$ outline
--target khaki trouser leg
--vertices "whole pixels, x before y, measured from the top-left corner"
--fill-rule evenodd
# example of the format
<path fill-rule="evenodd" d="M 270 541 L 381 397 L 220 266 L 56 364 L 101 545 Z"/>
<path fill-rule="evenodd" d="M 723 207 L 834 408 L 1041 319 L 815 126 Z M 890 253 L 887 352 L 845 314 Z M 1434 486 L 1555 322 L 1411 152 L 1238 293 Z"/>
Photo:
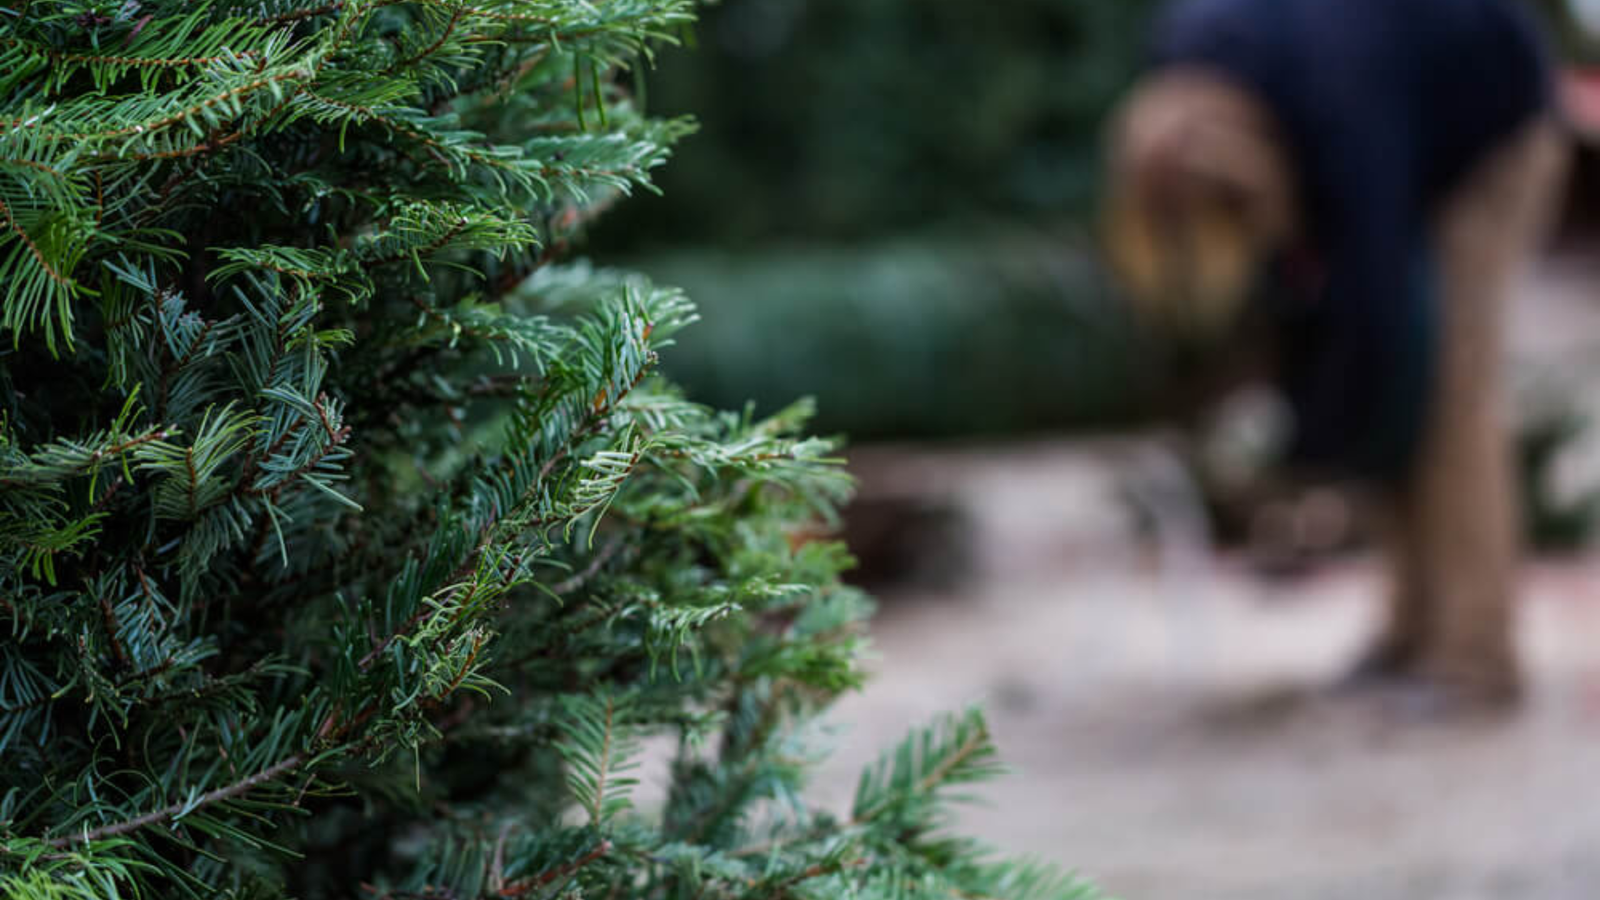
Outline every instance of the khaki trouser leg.
<path fill-rule="evenodd" d="M 1389 571 L 1387 618 L 1377 639 L 1365 658 L 1361 660 L 1355 674 L 1360 677 L 1405 674 L 1412 670 L 1421 654 L 1430 614 L 1430 592 L 1421 566 L 1422 556 L 1418 551 L 1418 530 L 1410 517 L 1409 490 L 1396 493 L 1387 493 L 1375 499 L 1373 513 Z"/>
<path fill-rule="evenodd" d="M 1488 159 L 1443 206 L 1436 230 L 1441 326 L 1434 396 L 1412 479 L 1398 499 L 1396 514 L 1402 530 L 1397 548 L 1394 622 L 1396 633 L 1416 641 L 1420 675 L 1489 696 L 1514 696 L 1519 686 L 1513 631 L 1513 600 L 1518 559 L 1519 521 L 1504 363 L 1504 312 L 1515 278 L 1531 256 L 1548 223 L 1565 168 L 1566 145 L 1555 124 L 1541 120 Z"/>

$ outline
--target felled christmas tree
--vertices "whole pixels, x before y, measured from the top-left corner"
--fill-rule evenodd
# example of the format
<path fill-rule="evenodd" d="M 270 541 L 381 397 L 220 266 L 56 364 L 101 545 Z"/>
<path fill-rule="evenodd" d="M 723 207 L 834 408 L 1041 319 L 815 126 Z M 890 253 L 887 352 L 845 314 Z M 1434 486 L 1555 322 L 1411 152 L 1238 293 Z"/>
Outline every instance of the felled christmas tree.
<path fill-rule="evenodd" d="M 806 718 L 861 678 L 857 659 L 869 601 L 836 581 L 846 558 L 839 546 L 810 538 L 848 491 L 824 441 L 803 438 L 804 405 L 764 419 L 703 409 L 651 374 L 659 353 L 695 315 L 679 292 L 565 259 L 566 242 L 592 215 L 646 180 L 688 123 L 647 119 L 639 109 L 651 48 L 689 25 L 689 0 L 336 0 L 332 3 L 18 0 L 0 10 L 0 277 L 5 287 L 0 387 L 0 895 L 25 898 L 224 897 L 1079 897 L 1088 889 L 1044 866 L 1003 864 L 942 831 L 945 791 L 995 772 L 994 750 L 978 713 L 958 715 L 910 739 L 864 776 L 851 812 L 829 815 L 804 804 Z M 666 798 L 635 808 L 630 795 L 642 740 L 665 736 L 678 747 Z"/>

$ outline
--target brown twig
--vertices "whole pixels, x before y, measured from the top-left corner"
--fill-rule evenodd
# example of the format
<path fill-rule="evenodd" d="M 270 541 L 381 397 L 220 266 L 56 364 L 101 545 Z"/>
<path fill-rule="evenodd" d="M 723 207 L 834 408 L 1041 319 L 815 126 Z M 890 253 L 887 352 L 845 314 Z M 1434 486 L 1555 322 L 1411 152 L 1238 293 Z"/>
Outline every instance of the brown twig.
<path fill-rule="evenodd" d="M 435 252 L 446 245 L 468 225 L 467 218 L 462 217 L 437 239 L 422 247 L 387 256 L 361 262 L 364 268 L 372 268 L 406 260 L 414 253 L 425 254 Z"/>
<path fill-rule="evenodd" d="M 112 653 L 114 663 L 119 671 L 124 670 L 128 667 L 129 663 L 127 655 L 120 640 L 117 636 L 120 626 L 110 600 L 102 594 L 100 598 L 100 605 L 104 627 Z"/>
<path fill-rule="evenodd" d="M 357 668 L 363 672 L 367 671 L 376 659 L 390 647 L 394 641 L 406 636 L 415 628 L 437 611 L 437 607 L 424 604 L 395 631 L 385 637 L 357 662 Z M 446 580 L 446 584 L 458 581 L 476 568 L 478 559 L 487 545 L 487 536 L 485 535 L 463 562 Z M 467 596 L 462 600 L 462 606 L 470 602 L 480 585 L 475 578 L 468 586 Z"/>
<path fill-rule="evenodd" d="M 531 878 L 507 885 L 498 891 L 499 897 L 520 898 L 559 879 L 568 877 L 608 854 L 614 848 L 610 840 L 604 840 L 592 850 L 573 862 L 556 867 Z"/>
<path fill-rule="evenodd" d="M 868 860 L 863 858 L 844 862 L 821 862 L 811 865 L 767 889 L 771 892 L 765 895 L 771 900 L 776 900 L 788 896 L 790 889 L 808 880 L 837 873 L 846 869 L 859 867 L 867 864 Z M 750 885 L 753 889 L 760 886 L 758 882 Z"/>
<path fill-rule="evenodd" d="M 73 283 L 70 278 L 57 271 L 46 259 L 34 241 L 22 228 L 15 218 L 10 207 L 0 198 L 0 216 L 4 217 L 6 226 L 21 240 L 35 260 L 52 280 L 63 286 L 71 287 Z"/>
<path fill-rule="evenodd" d="M 397 70 L 411 65 L 429 56 L 445 43 L 453 33 L 459 21 L 468 10 L 464 7 L 458 7 L 453 11 L 445 28 L 437 40 L 413 56 L 389 66 L 382 74 L 390 74 Z"/>
<path fill-rule="evenodd" d="M 59 849 L 92 842 L 128 833 L 168 821 L 182 814 L 204 808 L 244 794 L 262 784 L 270 782 L 296 769 L 306 761 L 303 754 L 294 754 L 267 768 L 235 783 L 213 790 L 192 801 L 184 801 L 129 819 L 74 834 L 45 840 L 48 846 Z"/>

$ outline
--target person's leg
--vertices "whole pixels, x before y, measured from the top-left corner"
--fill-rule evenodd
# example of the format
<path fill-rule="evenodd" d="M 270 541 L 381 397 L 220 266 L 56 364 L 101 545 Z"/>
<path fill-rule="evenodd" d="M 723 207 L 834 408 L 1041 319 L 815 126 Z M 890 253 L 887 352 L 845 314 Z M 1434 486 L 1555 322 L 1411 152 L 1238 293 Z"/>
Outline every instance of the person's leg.
<path fill-rule="evenodd" d="M 1431 594 L 1425 581 L 1417 544 L 1418 530 L 1411 518 L 1410 491 L 1387 490 L 1369 501 L 1370 518 L 1377 533 L 1388 576 L 1385 618 L 1376 637 L 1345 679 L 1345 686 L 1360 687 L 1412 676 L 1423 649 Z"/>
<path fill-rule="evenodd" d="M 1440 292 L 1440 335 L 1434 395 L 1414 470 L 1401 505 L 1408 534 L 1402 539 L 1397 590 L 1411 633 L 1420 637 L 1418 673 L 1429 681 L 1487 700 L 1514 699 L 1520 686 L 1514 644 L 1513 607 L 1519 538 L 1507 386 L 1504 375 L 1504 309 L 1516 277 L 1532 255 L 1548 223 L 1565 168 L 1566 144 L 1556 125 L 1543 121 L 1529 128 L 1480 166 L 1446 203 L 1438 220 L 1435 246 Z"/>

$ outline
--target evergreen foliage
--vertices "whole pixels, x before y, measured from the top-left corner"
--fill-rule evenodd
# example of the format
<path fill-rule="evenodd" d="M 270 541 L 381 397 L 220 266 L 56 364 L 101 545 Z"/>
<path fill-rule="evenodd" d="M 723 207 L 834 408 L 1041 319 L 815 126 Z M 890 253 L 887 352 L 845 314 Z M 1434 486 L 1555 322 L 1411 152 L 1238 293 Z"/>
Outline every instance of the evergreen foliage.
<path fill-rule="evenodd" d="M 654 104 L 667 111 L 692 111 L 704 125 L 689 154 L 662 174 L 663 196 L 628 205 L 600 228 L 596 239 L 619 249 L 786 240 L 859 240 L 954 222 L 969 228 L 990 219 L 1050 223 L 1091 213 L 1096 198 L 1104 117 L 1143 62 L 1148 21 L 1159 0 L 725 0 L 707 11 L 699 48 L 666 49 L 661 74 L 650 85 Z"/>
<path fill-rule="evenodd" d="M 0 273 L 5 289 L 0 375 L 0 841 L 0 894 L 15 898 L 930 897 L 1078 898 L 1090 890 L 1045 866 L 1003 863 L 944 829 L 950 791 L 997 771 L 988 731 L 975 711 L 913 736 L 864 777 L 853 810 L 832 814 L 804 804 L 808 715 L 857 683 L 868 599 L 838 584 L 842 548 L 813 538 L 848 492 L 827 442 L 803 437 L 804 403 L 765 418 L 702 408 L 654 374 L 658 354 L 696 314 L 680 292 L 564 258 L 572 234 L 621 195 L 643 186 L 688 123 L 647 118 L 638 105 L 651 52 L 689 24 L 691 0 L 12 0 L 0 13 Z M 636 807 L 632 789 L 645 740 L 677 744 L 668 796 Z"/>
<path fill-rule="evenodd" d="M 632 262 L 656 279 L 686 288 L 706 320 L 683 335 L 680 348 L 662 361 L 668 375 L 705 402 L 778 404 L 802 391 L 818 398 L 817 427 L 859 440 L 988 436 L 1124 426 L 1150 415 L 1156 382 L 1142 337 L 1074 230 L 1012 227 L 915 235 L 848 246 L 773 247 L 732 251 L 709 248 L 643 255 Z"/>

